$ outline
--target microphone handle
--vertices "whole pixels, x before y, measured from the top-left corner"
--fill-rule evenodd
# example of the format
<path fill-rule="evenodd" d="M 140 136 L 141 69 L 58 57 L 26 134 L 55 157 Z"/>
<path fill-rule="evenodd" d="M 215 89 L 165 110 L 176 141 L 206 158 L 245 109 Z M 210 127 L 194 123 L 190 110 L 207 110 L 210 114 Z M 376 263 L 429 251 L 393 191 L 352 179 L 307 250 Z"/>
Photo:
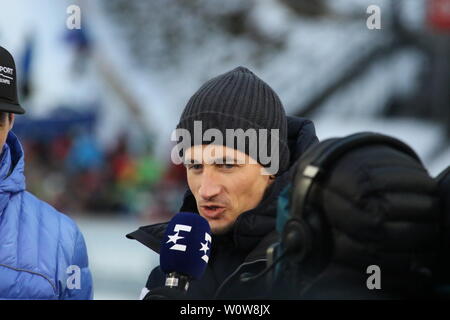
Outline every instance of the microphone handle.
<path fill-rule="evenodd" d="M 165 286 L 165 287 L 182 291 L 184 293 L 186 293 L 189 287 L 190 277 L 186 275 L 175 272 L 171 272 L 166 275 Z"/>

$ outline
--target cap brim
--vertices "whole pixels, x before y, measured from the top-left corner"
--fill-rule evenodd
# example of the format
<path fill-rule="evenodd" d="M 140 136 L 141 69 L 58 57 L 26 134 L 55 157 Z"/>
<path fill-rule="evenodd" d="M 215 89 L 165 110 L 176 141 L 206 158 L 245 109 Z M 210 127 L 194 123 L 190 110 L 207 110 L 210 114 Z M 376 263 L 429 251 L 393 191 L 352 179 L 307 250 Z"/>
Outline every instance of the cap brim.
<path fill-rule="evenodd" d="M 0 101 L 0 112 L 8 112 L 18 114 L 24 114 L 25 112 L 25 111 L 21 106 L 17 104 L 13 104 Z"/>

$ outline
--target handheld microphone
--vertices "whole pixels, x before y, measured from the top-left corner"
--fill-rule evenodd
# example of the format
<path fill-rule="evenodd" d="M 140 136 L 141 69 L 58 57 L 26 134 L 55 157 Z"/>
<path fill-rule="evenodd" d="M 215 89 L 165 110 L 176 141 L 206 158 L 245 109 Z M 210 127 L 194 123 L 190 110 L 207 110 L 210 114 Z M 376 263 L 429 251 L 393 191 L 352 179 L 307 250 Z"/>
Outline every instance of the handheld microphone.
<path fill-rule="evenodd" d="M 160 253 L 160 266 L 162 270 L 166 275 L 165 287 L 179 290 L 185 293 L 188 289 L 190 280 L 197 280 L 201 278 L 206 268 L 209 259 L 212 239 L 209 222 L 198 214 L 185 212 L 180 212 L 173 217 L 167 226 L 164 237 L 162 241 Z"/>

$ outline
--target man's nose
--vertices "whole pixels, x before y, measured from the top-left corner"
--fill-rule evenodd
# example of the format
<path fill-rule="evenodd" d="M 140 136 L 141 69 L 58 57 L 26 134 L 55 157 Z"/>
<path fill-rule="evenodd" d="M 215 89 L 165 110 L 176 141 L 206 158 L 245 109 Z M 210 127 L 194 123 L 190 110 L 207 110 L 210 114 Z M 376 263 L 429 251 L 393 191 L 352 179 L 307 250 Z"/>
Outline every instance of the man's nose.
<path fill-rule="evenodd" d="M 217 180 L 217 179 L 211 171 L 207 170 L 205 170 L 202 176 L 201 185 L 200 184 L 199 194 L 203 199 L 208 200 L 214 197 L 220 193 L 221 189 L 221 187 Z"/>

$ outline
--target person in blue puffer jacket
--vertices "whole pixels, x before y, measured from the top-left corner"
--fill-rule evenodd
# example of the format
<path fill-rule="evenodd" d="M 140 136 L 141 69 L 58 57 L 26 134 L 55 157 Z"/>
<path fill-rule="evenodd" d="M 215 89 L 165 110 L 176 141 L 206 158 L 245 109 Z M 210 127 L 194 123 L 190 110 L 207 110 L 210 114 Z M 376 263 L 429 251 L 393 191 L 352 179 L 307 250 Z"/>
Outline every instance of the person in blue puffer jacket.
<path fill-rule="evenodd" d="M 14 60 L 7 50 L 0 47 L 0 203 L 0 299 L 93 299 L 92 279 L 88 264 L 87 250 L 84 239 L 75 222 L 46 203 L 25 190 L 24 161 L 24 153 L 20 143 L 16 136 L 10 131 L 13 125 L 15 114 L 21 114 L 25 112 L 18 103 Z"/>

